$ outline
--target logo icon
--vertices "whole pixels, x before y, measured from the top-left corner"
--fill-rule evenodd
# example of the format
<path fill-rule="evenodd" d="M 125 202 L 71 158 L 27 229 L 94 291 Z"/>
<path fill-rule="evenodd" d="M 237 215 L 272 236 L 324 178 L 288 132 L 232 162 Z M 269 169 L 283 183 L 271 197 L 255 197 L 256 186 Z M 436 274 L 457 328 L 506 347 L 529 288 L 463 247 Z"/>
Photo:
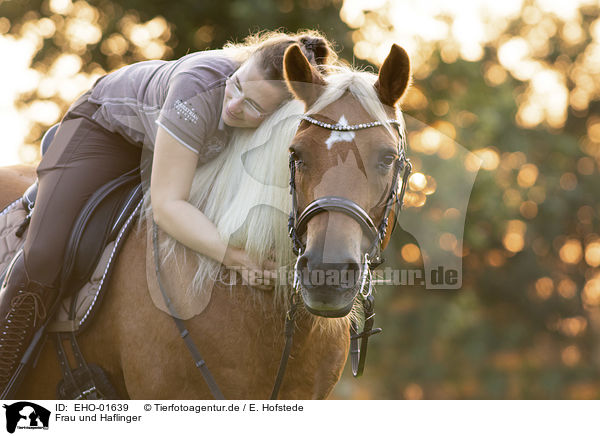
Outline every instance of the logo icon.
<path fill-rule="evenodd" d="M 9 405 L 2 405 L 6 410 L 6 428 L 9 433 L 14 433 L 17 428 L 22 429 L 48 429 L 50 416 L 51 412 L 43 407 L 31 402 L 22 401 Z"/>

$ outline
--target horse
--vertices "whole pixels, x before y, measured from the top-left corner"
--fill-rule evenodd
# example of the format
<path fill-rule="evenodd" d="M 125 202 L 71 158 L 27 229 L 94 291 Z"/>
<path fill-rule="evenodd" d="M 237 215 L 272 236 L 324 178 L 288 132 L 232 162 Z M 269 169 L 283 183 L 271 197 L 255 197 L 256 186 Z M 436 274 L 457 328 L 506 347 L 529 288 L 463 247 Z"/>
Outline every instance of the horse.
<path fill-rule="evenodd" d="M 185 274 L 169 281 L 171 293 L 193 288 L 201 295 L 208 289 L 210 296 L 200 310 L 188 312 L 184 323 L 226 399 L 269 399 L 285 345 L 284 324 L 290 305 L 289 293 L 294 293 L 298 305 L 291 353 L 279 394 L 279 399 L 325 399 L 339 380 L 349 354 L 350 324 L 357 315 L 356 305 L 373 239 L 364 222 L 387 223 L 390 199 L 400 174 L 393 170 L 398 159 L 399 130 L 394 130 L 388 120 L 398 118 L 395 106 L 407 88 L 410 74 L 408 57 L 403 49 L 394 44 L 378 75 L 341 66 L 325 77 L 312 67 L 297 46 L 290 47 L 284 56 L 285 81 L 300 107 L 299 116 L 276 139 L 286 138 L 286 142 L 275 141 L 264 155 L 260 149 L 240 160 L 236 146 L 208 164 L 195 179 L 213 182 L 210 188 L 191 194 L 190 201 L 204 207 L 233 245 L 242 246 L 261 260 L 272 258 L 280 265 L 295 265 L 294 286 L 279 283 L 274 291 L 261 291 L 239 280 L 223 280 L 223 269 L 162 235 L 161 252 L 176 263 L 184 263 Z M 100 366 L 107 373 L 119 397 L 126 399 L 212 399 L 210 390 L 191 357 L 169 314 L 157 307 L 149 291 L 146 254 L 152 252 L 148 235 L 150 220 L 141 220 L 137 230 L 130 234 L 121 251 L 100 309 L 93 323 L 77 337 L 86 360 Z M 53 399 L 62 376 L 53 345 L 48 341 L 42 348 L 34 365 L 17 392 L 16 398 Z M 256 215 L 244 217 L 227 202 L 243 201 L 252 192 L 243 192 L 248 184 L 239 177 L 255 178 L 260 186 L 274 185 L 261 177 L 270 172 L 277 175 L 273 197 L 279 208 L 260 207 Z M 0 210 L 20 196 L 36 176 L 30 167 L 0 168 Z M 332 284 L 310 281 L 313 271 L 332 270 L 350 277 L 350 282 Z M 293 255 L 284 216 L 279 210 L 291 210 L 297 219 L 291 229 L 297 257 Z M 376 226 L 384 229 L 382 247 L 387 243 L 393 226 Z M 246 168 L 246 176 L 234 175 L 236 165 Z M 291 167 L 293 195 L 286 193 Z M 268 121 L 261 134 L 268 139 Z M 240 142 L 249 137 L 243 132 Z"/>

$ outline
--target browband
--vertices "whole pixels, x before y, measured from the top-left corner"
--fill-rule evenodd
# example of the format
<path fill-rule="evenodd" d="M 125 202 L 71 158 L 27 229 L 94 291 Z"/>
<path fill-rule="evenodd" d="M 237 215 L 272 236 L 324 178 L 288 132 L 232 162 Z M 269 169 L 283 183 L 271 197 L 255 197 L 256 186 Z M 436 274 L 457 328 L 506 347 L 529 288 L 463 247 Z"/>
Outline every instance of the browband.
<path fill-rule="evenodd" d="M 399 120 L 395 119 L 390 119 L 384 122 L 380 121 L 375 121 L 367 123 L 356 124 L 352 125 L 340 124 L 331 124 L 320 121 L 311 117 L 307 115 L 303 115 L 301 119 L 313 124 L 330 130 L 345 131 L 352 131 L 364 129 L 384 125 L 385 123 L 392 124 L 402 127 L 403 123 Z"/>

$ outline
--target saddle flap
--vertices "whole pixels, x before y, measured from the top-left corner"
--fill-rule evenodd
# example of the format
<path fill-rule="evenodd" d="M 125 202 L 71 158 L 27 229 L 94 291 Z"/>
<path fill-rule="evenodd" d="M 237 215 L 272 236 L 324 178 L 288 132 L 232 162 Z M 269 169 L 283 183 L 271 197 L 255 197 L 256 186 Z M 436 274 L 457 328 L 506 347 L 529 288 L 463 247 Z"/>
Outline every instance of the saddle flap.
<path fill-rule="evenodd" d="M 79 216 L 71 236 L 66 253 L 66 260 L 61 279 L 61 285 L 66 292 L 80 289 L 87 281 L 94 270 L 107 244 L 116 237 L 116 231 L 120 228 L 119 223 L 123 221 L 123 217 L 127 218 L 138 204 L 142 197 L 142 191 L 140 185 L 139 169 L 136 169 L 106 184 L 89 199 Z"/>
<path fill-rule="evenodd" d="M 186 257 L 184 250 L 178 250 L 175 255 L 166 259 L 161 259 L 161 279 L 165 288 L 171 291 L 169 295 L 171 303 L 179 318 L 185 320 L 189 319 L 202 313 L 208 305 L 212 296 L 213 288 L 203 289 L 203 293 L 197 294 L 191 291 L 189 278 L 194 277 L 195 271 L 198 267 L 198 263 L 193 261 L 193 258 Z M 148 249 L 146 259 L 146 275 L 148 290 L 154 305 L 165 313 L 171 314 L 166 305 L 158 283 L 155 269 L 154 250 Z M 148 247 L 152 247 L 152 224 L 147 226 L 146 242 Z M 228 279 L 223 277 L 223 268 L 219 273 L 219 279 Z M 164 236 L 164 232 L 159 229 L 160 241 Z M 145 221 L 151 223 L 151 217 Z"/>

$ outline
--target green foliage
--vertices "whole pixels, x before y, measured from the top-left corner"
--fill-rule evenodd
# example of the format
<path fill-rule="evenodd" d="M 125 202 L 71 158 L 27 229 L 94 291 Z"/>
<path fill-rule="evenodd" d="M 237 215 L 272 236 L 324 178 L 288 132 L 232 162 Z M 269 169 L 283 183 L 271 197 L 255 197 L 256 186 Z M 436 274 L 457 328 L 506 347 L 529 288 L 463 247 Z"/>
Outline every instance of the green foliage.
<path fill-rule="evenodd" d="M 522 127 L 515 121 L 521 94 L 527 85 L 508 74 L 503 83 L 492 85 L 485 78 L 486 67 L 498 64 L 496 42 L 486 47 L 482 61 L 444 63 L 439 54 L 442 43 L 431 61 L 435 66 L 430 76 L 413 84 L 429 101 L 426 107 L 407 113 L 431 125 L 442 120 L 450 122 L 456 129 L 456 142 L 473 151 L 485 148 L 492 148 L 501 159 L 498 168 L 479 171 L 470 200 L 465 229 L 465 244 L 469 253 L 464 257 L 463 288 L 459 291 L 429 291 L 422 288 L 381 287 L 377 296 L 377 326 L 383 327 L 383 333 L 373 338 L 364 379 L 351 386 L 348 373 L 338 391 L 349 395 L 377 398 L 460 398 L 483 399 L 520 398 L 600 398 L 600 348 L 598 340 L 598 306 L 585 298 L 585 286 L 599 269 L 586 261 L 584 255 L 587 244 L 598 239 L 600 185 L 598 181 L 598 152 L 592 147 L 585 150 L 579 145 L 587 140 L 586 128 L 594 118 L 600 116 L 598 101 L 592 101 L 585 114 L 569 108 L 567 120 L 562 128 L 550 128 L 543 125 L 533 128 Z M 510 220 L 519 220 L 525 224 L 524 247 L 513 254 L 502 243 Z M 560 256 L 561 248 L 569 238 L 579 242 L 583 250 L 579 258 L 569 264 Z M 535 165 L 540 172 L 533 186 L 520 186 L 517 175 L 525 163 Z M 542 60 L 550 64 L 565 51 L 557 39 Z M 544 199 L 537 198 L 537 213 L 523 215 L 522 204 L 542 191 Z M 590 16 L 598 17 L 598 9 L 587 8 L 584 22 L 585 43 L 589 43 Z M 396 250 L 409 241 L 409 234 L 395 234 Z M 435 114 L 436 102 L 448 102 L 449 109 L 445 115 Z M 524 25 L 517 19 L 510 28 L 510 35 L 520 35 Z M 567 52 L 572 62 L 585 48 L 583 44 Z M 592 173 L 579 167 L 582 158 L 592 159 Z M 513 204 L 505 198 L 508 190 L 518 193 L 520 200 Z M 516 152 L 522 153 L 523 161 L 512 167 L 508 164 Z M 551 280 L 548 289 L 536 283 L 543 277 Z M 461 121 L 466 111 L 474 115 L 468 125 Z M 564 181 L 565 173 L 577 184 L 573 187 Z M 496 263 L 489 261 L 492 252 L 501 259 Z M 572 291 L 564 283 L 573 283 Z"/>
<path fill-rule="evenodd" d="M 63 9 L 58 8 L 51 0 L 7 0 L 0 3 L 0 17 L 9 23 L 8 34 L 21 39 L 28 31 L 33 40 L 38 38 L 39 23 L 45 18 L 52 21 L 53 30 L 39 39 L 38 49 L 32 62 L 32 67 L 43 74 L 51 70 L 57 59 L 63 54 L 74 54 L 82 60 L 81 74 L 98 75 L 135 62 L 156 58 L 175 59 L 193 51 L 219 48 L 229 41 L 242 41 L 248 34 L 259 31 L 280 29 L 293 32 L 308 28 L 320 30 L 333 42 L 344 57 L 352 57 L 352 45 L 347 27 L 339 18 L 340 0 L 287 0 L 279 1 L 239 0 L 228 2 L 188 0 L 173 1 L 109 0 L 75 0 L 55 3 L 71 5 Z M 64 99 L 56 93 L 51 95 L 41 94 L 35 90 L 20 97 L 19 106 L 24 107 L 38 100 L 51 100 L 64 112 L 72 102 L 71 98 Z M 138 42 L 132 28 L 146 24 L 158 18 L 159 34 Z M 38 143 L 47 126 L 33 120 L 31 131 L 25 143 Z M 86 28 L 96 27 L 101 33 L 100 40 L 85 41 L 82 37 Z M 79 19 L 80 25 L 76 32 L 73 26 Z"/>

